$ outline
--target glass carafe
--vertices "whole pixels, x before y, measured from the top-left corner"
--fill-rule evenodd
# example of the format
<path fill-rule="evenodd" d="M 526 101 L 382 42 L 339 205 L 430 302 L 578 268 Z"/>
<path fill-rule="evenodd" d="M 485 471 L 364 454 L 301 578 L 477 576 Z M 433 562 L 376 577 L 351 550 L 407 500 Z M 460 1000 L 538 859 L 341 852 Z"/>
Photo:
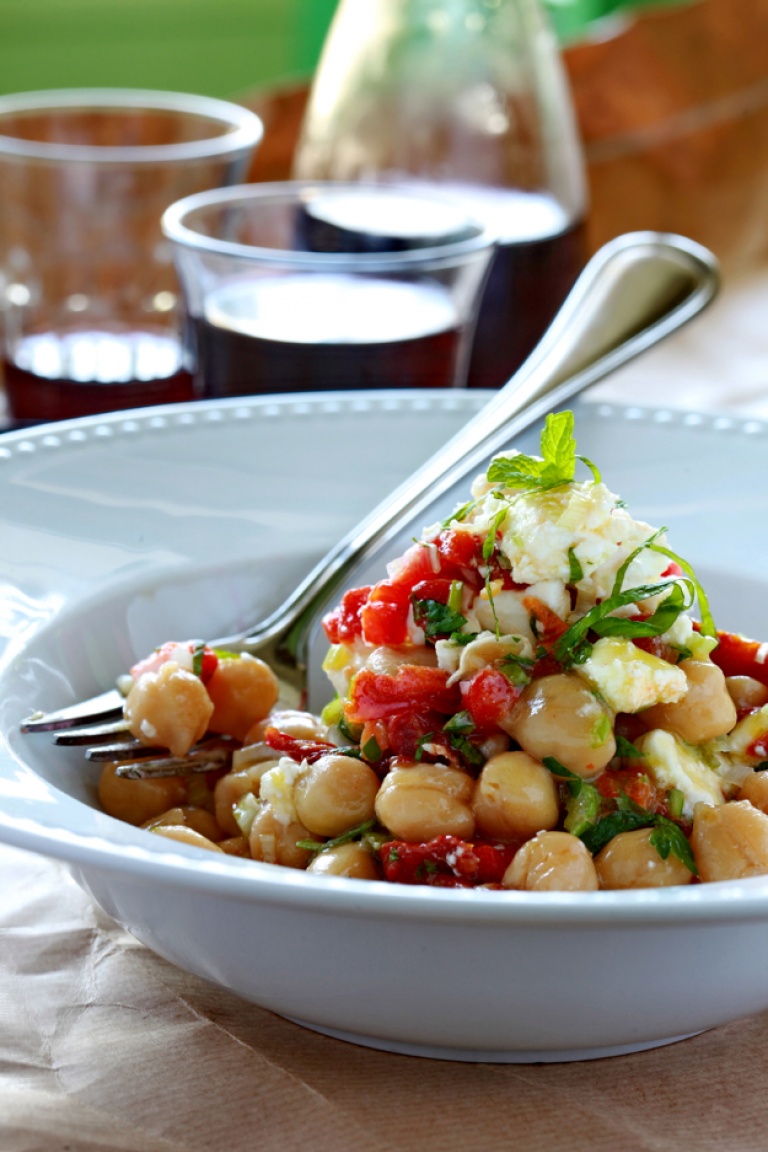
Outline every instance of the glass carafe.
<path fill-rule="evenodd" d="M 469 386 L 501 387 L 537 343 L 575 279 L 584 261 L 584 221 L 587 198 L 583 158 L 567 80 L 555 37 L 538 0 L 341 0 L 324 46 L 312 90 L 295 159 L 294 175 L 303 179 L 437 182 L 456 195 L 497 232 L 500 242 L 482 302 L 470 367 Z"/>

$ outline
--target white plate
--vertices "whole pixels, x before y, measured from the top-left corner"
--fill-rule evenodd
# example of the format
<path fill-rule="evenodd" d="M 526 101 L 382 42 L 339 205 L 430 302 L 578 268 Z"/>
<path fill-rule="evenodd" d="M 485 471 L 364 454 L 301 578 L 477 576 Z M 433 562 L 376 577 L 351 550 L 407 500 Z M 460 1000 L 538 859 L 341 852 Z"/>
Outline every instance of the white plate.
<path fill-rule="evenodd" d="M 240 628 L 272 606 L 318 555 L 475 411 L 480 393 L 391 393 L 258 399 L 167 408 L 72 422 L 0 438 L 0 839 L 68 862 L 76 878 L 112 916 L 164 957 L 272 1010 L 334 1035 L 391 1050 L 464 1060 L 532 1061 L 583 1058 L 648 1048 L 768 1007 L 768 880 L 627 893 L 557 894 L 445 891 L 319 877 L 173 846 L 101 814 L 95 802 L 94 775 L 75 752 L 52 751 L 46 737 L 22 738 L 16 725 L 33 708 L 60 706 L 105 687 L 138 656 L 168 637 L 221 634 Z M 579 450 L 598 463 L 609 486 L 627 499 L 634 514 L 670 529 L 670 542 L 700 570 L 720 625 L 768 638 L 768 543 L 763 527 L 768 509 L 768 425 L 757 422 L 575 402 Z M 535 451 L 538 428 L 517 442 Z"/>

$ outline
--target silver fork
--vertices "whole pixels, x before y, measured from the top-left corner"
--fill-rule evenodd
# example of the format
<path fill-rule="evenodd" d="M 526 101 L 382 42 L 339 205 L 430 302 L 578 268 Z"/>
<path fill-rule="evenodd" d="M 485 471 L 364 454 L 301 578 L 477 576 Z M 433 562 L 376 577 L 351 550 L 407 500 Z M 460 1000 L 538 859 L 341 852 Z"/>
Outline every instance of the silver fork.
<path fill-rule="evenodd" d="M 264 659 L 301 702 L 306 695 L 309 638 L 324 608 L 372 554 L 398 527 L 432 505 L 454 484 L 478 471 L 483 463 L 531 423 L 660 341 L 703 310 L 717 294 L 719 275 L 716 260 L 708 250 L 680 236 L 649 232 L 626 234 L 606 244 L 588 263 L 538 347 L 518 371 L 465 427 L 328 552 L 280 606 L 248 632 L 208 642 L 214 647 L 247 652 Z M 225 761 L 231 747 L 218 736 L 197 745 L 188 756 L 177 761 L 165 749 L 150 749 L 130 737 L 122 717 L 123 696 L 115 690 L 55 712 L 34 715 L 20 725 L 23 733 L 56 732 L 55 743 L 86 745 L 86 759 L 118 761 L 121 776 L 169 775 L 207 770 Z"/>

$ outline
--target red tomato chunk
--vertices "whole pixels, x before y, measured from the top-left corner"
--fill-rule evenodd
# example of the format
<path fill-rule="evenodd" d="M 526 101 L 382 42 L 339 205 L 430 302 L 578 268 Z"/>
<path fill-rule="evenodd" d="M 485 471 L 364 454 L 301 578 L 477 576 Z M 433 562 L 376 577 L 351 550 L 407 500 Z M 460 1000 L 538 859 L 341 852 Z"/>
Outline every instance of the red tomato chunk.
<path fill-rule="evenodd" d="M 384 844 L 379 851 L 385 879 L 390 882 L 419 885 L 472 887 L 481 884 L 499 884 L 517 849 L 517 845 L 485 842 L 466 842 L 447 834 L 425 843 L 415 844 L 402 841 L 391 841 Z"/>

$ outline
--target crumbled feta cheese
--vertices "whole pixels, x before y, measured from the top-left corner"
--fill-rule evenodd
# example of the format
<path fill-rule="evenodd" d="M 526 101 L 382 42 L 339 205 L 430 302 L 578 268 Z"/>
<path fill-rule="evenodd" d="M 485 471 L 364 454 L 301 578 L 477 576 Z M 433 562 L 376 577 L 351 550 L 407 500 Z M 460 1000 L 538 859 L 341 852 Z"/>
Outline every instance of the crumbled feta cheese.
<path fill-rule="evenodd" d="M 297 763 L 289 757 L 280 757 L 279 763 L 261 776 L 259 795 L 261 799 L 270 805 L 277 820 L 282 824 L 287 825 L 298 820 L 293 798 L 294 783 L 309 769 L 307 762 Z"/>
<path fill-rule="evenodd" d="M 744 716 L 734 727 L 729 734 L 717 742 L 718 749 L 729 755 L 735 755 L 752 765 L 768 759 L 768 704 Z"/>
<path fill-rule="evenodd" d="M 574 483 L 540 492 L 521 493 L 508 500 L 498 499 L 498 485 L 490 490 L 487 482 L 479 481 L 472 487 L 478 501 L 462 523 L 484 537 L 502 508 L 507 511 L 501 526 L 500 552 L 510 561 L 512 578 L 518 583 L 533 584 L 553 580 L 565 585 L 569 582 L 571 569 L 569 551 L 577 558 L 584 574 L 577 586 L 591 603 L 609 596 L 618 570 L 632 552 L 655 532 L 649 525 L 633 519 L 625 509 L 617 506 L 617 498 L 603 483 Z M 625 587 L 657 581 L 669 565 L 669 559 L 662 554 L 645 549 L 630 564 L 624 583 Z"/>
<path fill-rule="evenodd" d="M 639 648 L 629 640 L 618 637 L 604 637 L 595 642 L 590 656 L 584 663 L 575 665 L 573 670 L 596 690 L 614 712 L 634 713 L 657 704 L 677 702 L 687 693 L 687 682 L 684 672 L 679 668 Z"/>
<path fill-rule="evenodd" d="M 643 763 L 647 773 L 658 786 L 664 789 L 677 788 L 684 796 L 683 815 L 688 818 L 692 818 L 695 805 L 700 802 L 710 805 L 724 804 L 725 799 L 718 775 L 707 765 L 702 757 L 694 747 L 686 744 L 670 733 L 659 728 L 645 734 L 635 741 L 635 745 L 644 757 Z"/>

